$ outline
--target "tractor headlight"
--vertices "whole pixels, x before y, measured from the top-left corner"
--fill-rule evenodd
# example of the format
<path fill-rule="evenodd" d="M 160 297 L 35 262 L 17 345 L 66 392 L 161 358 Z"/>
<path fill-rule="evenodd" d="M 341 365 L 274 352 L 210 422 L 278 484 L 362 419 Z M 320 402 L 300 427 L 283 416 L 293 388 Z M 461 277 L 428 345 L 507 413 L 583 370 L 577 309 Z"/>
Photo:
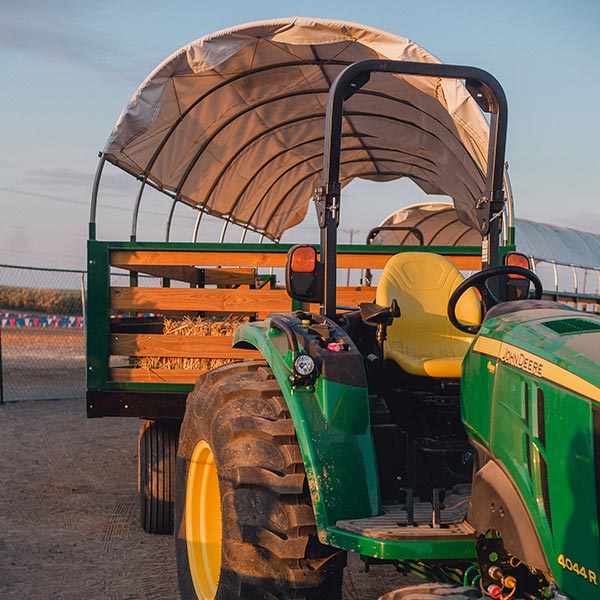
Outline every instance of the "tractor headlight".
<path fill-rule="evenodd" d="M 293 367 L 295 372 L 299 375 L 303 377 L 309 376 L 314 372 L 315 368 L 315 363 L 312 357 L 307 354 L 299 354 L 295 359 L 293 363 Z"/>

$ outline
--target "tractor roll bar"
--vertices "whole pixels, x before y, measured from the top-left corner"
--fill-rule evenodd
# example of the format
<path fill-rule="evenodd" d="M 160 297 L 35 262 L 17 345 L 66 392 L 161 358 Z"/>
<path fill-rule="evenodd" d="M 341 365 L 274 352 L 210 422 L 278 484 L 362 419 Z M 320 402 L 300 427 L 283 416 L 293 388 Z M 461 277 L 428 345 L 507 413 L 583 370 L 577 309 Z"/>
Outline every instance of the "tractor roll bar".
<path fill-rule="evenodd" d="M 355 63 L 345 68 L 335 79 L 329 92 L 326 111 L 323 180 L 323 186 L 316 190 L 314 195 L 320 230 L 321 255 L 324 259 L 324 299 L 320 312 L 331 319 L 336 315 L 336 250 L 340 203 L 340 167 L 344 102 L 367 83 L 372 72 L 384 72 L 396 74 L 465 80 L 467 89 L 483 111 L 491 115 L 485 195 L 480 198 L 475 207 L 480 232 L 482 236 L 482 259 L 483 267 L 499 265 L 499 240 L 501 219 L 493 223 L 503 210 L 504 204 L 503 182 L 507 124 L 507 103 L 505 94 L 500 84 L 490 73 L 476 67 L 373 59 Z"/>
<path fill-rule="evenodd" d="M 377 235 L 381 231 L 404 231 L 408 232 L 416 237 L 419 242 L 420 247 L 424 245 L 424 238 L 423 234 L 419 228 L 411 226 L 405 226 L 391 225 L 389 226 L 378 226 L 370 230 L 367 235 L 366 240 L 366 244 L 370 245 L 372 241 Z"/>

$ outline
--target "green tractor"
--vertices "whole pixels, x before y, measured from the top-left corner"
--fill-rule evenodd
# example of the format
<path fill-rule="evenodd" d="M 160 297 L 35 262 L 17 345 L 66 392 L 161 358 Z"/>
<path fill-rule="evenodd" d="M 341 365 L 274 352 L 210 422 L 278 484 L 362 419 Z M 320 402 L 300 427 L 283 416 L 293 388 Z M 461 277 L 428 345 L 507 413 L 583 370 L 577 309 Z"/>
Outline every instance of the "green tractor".
<path fill-rule="evenodd" d="M 598 598 L 599 544 L 600 380 L 598 373 L 600 320 L 542 298 L 542 286 L 536 275 L 519 264 L 520 255 L 506 254 L 504 266 L 499 264 L 499 225 L 493 216 L 502 210 L 506 102 L 499 84 L 485 72 L 472 68 L 372 60 L 346 67 L 333 84 L 328 98 L 323 183 L 315 198 L 321 234 L 320 253 L 311 245 L 296 245 L 287 256 L 286 281 L 289 296 L 303 303 L 321 303 L 320 313 L 301 309 L 243 326 L 236 331 L 235 346 L 259 350 L 265 360 L 227 365 L 200 378 L 189 397 L 179 443 L 176 488 L 177 559 L 183 598 L 339 598 L 346 551 L 357 552 L 369 562 L 392 562 L 435 580 L 476 587 L 491 598 Z M 341 203 L 339 175 L 343 105 L 376 71 L 466 80 L 492 118 L 487 193 L 480 206 L 484 269 L 466 279 L 447 258 L 431 252 L 402 252 L 387 263 L 378 285 L 375 303 L 362 303 L 358 310 L 340 312 L 336 303 L 336 234 Z M 397 592 L 389 598 L 427 598 L 449 593 L 453 586 L 425 587 Z M 461 587 L 452 598 L 480 597 Z"/>
<path fill-rule="evenodd" d="M 167 63 L 167 78 L 157 69 L 160 95 L 149 79 L 124 114 L 102 158 L 98 174 L 106 159 L 143 180 L 135 213 L 145 184 L 172 192 L 173 206 L 185 203 L 261 231 L 259 215 L 265 216 L 264 230 L 277 242 L 280 229 L 301 219 L 300 211 L 272 197 L 292 197 L 315 179 L 314 161 L 324 159 L 321 184 L 314 194 L 321 244 L 297 244 L 287 251 L 285 277 L 291 310 L 268 312 L 281 290 L 237 287 L 245 272 L 197 269 L 201 259 L 226 266 L 251 251 L 260 265 L 282 265 L 261 246 L 136 242 L 134 226 L 130 243 L 96 242 L 94 202 L 91 222 L 88 357 L 88 415 L 130 415 L 153 420 L 143 431 L 142 478 L 156 493 L 141 495 L 142 514 L 148 531 L 170 531 L 172 495 L 179 583 L 182 598 L 200 600 L 340 600 L 347 552 L 359 554 L 367 565 L 390 564 L 432 582 L 387 593 L 382 599 L 470 598 L 584 600 L 600 597 L 600 318 L 542 298 L 542 284 L 511 244 L 509 223 L 505 220 L 507 103 L 501 85 L 483 69 L 440 64 L 407 42 L 402 60 L 368 59 L 354 51 L 358 40 L 372 40 L 371 56 L 382 52 L 384 33 L 330 21 L 294 19 L 245 26 L 255 39 L 251 46 L 238 29 L 211 38 L 174 54 L 195 72 Z M 374 288 L 363 288 L 365 301 L 348 305 L 336 281 L 339 269 L 352 265 L 358 251 L 337 244 L 345 170 L 360 164 L 359 176 L 383 180 L 407 175 L 431 192 L 440 193 L 442 175 L 461 219 L 482 234 L 480 270 L 465 278 L 464 250 L 438 252 L 433 246 L 395 248 Z M 194 340 L 162 336 L 145 310 L 164 311 L 180 312 L 205 304 L 202 314 L 235 309 L 261 314 L 235 330 L 232 358 L 253 357 L 201 373 L 190 393 L 182 372 L 110 366 L 108 355 L 135 356 L 136 352 L 207 355 Z M 478 154 L 464 130 L 438 117 L 436 104 L 459 116 L 477 105 L 490 121 L 487 151 L 476 168 L 469 157 Z M 209 141 L 188 148 L 176 129 L 202 100 L 213 94 L 219 110 L 204 112 L 191 132 Z M 132 287 L 109 289 L 111 265 L 131 270 Z M 163 290 L 137 287 L 137 272 L 164 276 Z M 146 124 L 143 110 L 170 95 L 177 100 L 169 114 L 153 109 Z M 278 75 L 283 68 L 302 72 L 305 88 L 287 85 Z M 184 93 L 214 76 L 215 84 L 193 103 Z M 260 138 L 278 132 L 267 155 L 252 151 Z M 367 247 L 368 268 L 390 248 Z M 226 174 L 240 194 L 218 196 Z M 254 92 L 250 78 L 275 89 L 270 97 Z M 277 107 L 294 96 L 303 117 Z M 216 74 L 201 66 L 207 60 L 230 66 Z M 193 195 L 191 182 L 209 189 L 203 201 Z M 237 62 L 235 52 L 245 47 L 253 64 Z M 275 68 L 260 62 L 267 52 L 278 53 Z M 177 276 L 192 286 L 188 290 L 168 287 Z M 269 183 L 255 182 L 271 168 L 279 174 Z M 325 41 L 342 34 L 327 57 Z M 172 154 L 160 165 L 159 155 L 172 144 Z M 393 96 L 387 81 L 400 88 L 404 96 Z M 230 129 L 250 116 L 255 120 L 236 130 Z M 210 275 L 219 289 L 203 288 Z M 233 146 L 228 162 L 218 153 Z M 168 168 L 181 183 L 170 185 Z M 244 206 L 259 197 L 253 212 Z"/>

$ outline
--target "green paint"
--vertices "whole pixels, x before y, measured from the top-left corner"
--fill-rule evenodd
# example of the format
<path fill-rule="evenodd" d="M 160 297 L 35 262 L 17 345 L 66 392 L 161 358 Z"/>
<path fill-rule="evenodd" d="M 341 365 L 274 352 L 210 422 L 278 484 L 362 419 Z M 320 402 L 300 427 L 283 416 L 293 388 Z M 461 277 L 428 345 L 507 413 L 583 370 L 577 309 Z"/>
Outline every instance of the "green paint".
<path fill-rule="evenodd" d="M 600 581 L 600 541 L 595 481 L 598 468 L 594 463 L 592 412 L 593 401 L 570 389 L 570 380 L 551 381 L 539 377 L 498 360 L 470 351 L 465 359 L 462 387 L 463 418 L 468 431 L 504 468 L 521 493 L 535 526 L 554 577 L 562 591 L 572 599 L 594 598 L 600 591 L 590 580 L 589 570 Z M 485 322 L 480 335 L 506 342 L 538 357 L 547 365 L 554 364 L 592 384 L 600 387 L 600 333 L 593 326 L 576 334 L 561 321 L 581 315 L 558 310 L 513 312 Z M 586 320 L 600 326 L 600 317 L 586 315 Z M 543 481 L 546 471 L 548 483 L 545 495 Z"/>
<path fill-rule="evenodd" d="M 385 559 L 471 559 L 476 556 L 472 540 L 441 540 L 436 542 L 407 540 L 379 540 L 341 530 L 335 526 L 338 520 L 375 516 L 381 512 L 378 487 L 377 470 L 370 428 L 367 390 L 336 383 L 319 378 L 313 389 L 292 389 L 290 382 L 292 355 L 288 349 L 285 337 L 279 330 L 269 328 L 268 319 L 264 322 L 243 326 L 235 332 L 235 343 L 244 342 L 258 349 L 272 368 L 285 397 L 296 428 L 296 432 L 304 459 L 320 539 L 324 542 L 362 555 Z"/>
<path fill-rule="evenodd" d="M 516 239 L 515 232 L 515 227 L 509 227 L 508 230 L 508 234 L 507 239 L 508 245 L 514 246 L 515 244 L 515 237 Z"/>
<path fill-rule="evenodd" d="M 334 546 L 363 555 L 380 559 L 417 560 L 472 559 L 476 558 L 475 546 L 472 540 L 453 540 L 441 538 L 435 541 L 403 540 L 380 540 L 366 537 L 332 527 L 328 529 L 322 541 Z"/>
<path fill-rule="evenodd" d="M 319 377 L 314 387 L 293 389 L 290 381 L 292 358 L 284 334 L 278 330 L 270 327 L 268 319 L 263 322 L 243 326 L 235 332 L 235 343 L 245 342 L 259 350 L 273 371 L 288 405 L 293 420 L 304 460 L 318 528 L 322 531 L 328 531 L 338 520 L 374 516 L 380 512 L 378 484 L 374 450 L 370 429 L 368 397 L 367 389 L 338 384 Z"/>
<path fill-rule="evenodd" d="M 110 286 L 108 256 L 108 244 L 101 242 L 89 241 L 88 246 L 88 283 L 87 306 L 86 357 L 87 390 L 102 390 L 109 377 L 108 363 L 109 357 L 109 292 Z"/>

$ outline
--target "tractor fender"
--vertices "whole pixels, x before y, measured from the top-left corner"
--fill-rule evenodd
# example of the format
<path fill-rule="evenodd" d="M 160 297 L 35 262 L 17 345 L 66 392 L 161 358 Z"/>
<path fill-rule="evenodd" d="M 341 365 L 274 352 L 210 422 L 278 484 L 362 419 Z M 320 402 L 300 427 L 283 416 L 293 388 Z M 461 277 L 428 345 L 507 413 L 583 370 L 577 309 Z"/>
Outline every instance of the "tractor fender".
<path fill-rule="evenodd" d="M 490 530 L 497 530 L 501 535 L 505 548 L 526 564 L 548 574 L 550 569 L 536 528 L 519 491 L 511 479 L 494 459 L 490 459 L 474 474 L 471 500 L 467 520 L 479 533 L 484 534 Z"/>
<path fill-rule="evenodd" d="M 356 385 L 361 381 L 356 372 L 349 378 L 354 385 L 349 385 L 324 376 L 327 371 L 325 367 L 312 386 L 294 386 L 292 380 L 292 355 L 285 334 L 271 326 L 268 317 L 266 321 L 244 325 L 236 330 L 234 337 L 234 347 L 258 350 L 273 372 L 289 410 L 303 458 L 317 525 L 320 542 L 327 543 L 331 531 L 339 520 L 371 517 L 380 513 L 379 481 L 373 439 L 371 434 L 368 392 L 366 385 Z M 336 339 L 345 337 L 341 330 L 336 332 Z"/>

